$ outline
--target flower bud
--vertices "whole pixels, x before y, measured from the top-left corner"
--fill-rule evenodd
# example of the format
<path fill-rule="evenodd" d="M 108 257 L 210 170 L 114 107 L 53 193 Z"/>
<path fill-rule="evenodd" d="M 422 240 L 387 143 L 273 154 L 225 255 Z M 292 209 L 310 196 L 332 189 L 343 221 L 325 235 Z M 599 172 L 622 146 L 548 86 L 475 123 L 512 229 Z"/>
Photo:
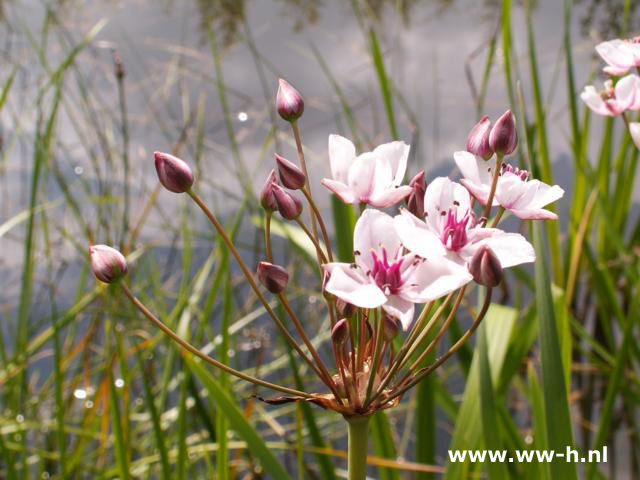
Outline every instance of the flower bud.
<path fill-rule="evenodd" d="M 640 149 L 640 123 L 638 122 L 631 122 L 629 125 L 629 131 L 633 141 L 637 148 Z"/>
<path fill-rule="evenodd" d="M 386 341 L 391 341 L 395 338 L 399 331 L 400 327 L 399 320 L 394 317 L 385 314 L 383 317 L 383 336 Z"/>
<path fill-rule="evenodd" d="M 194 181 L 193 173 L 187 163 L 180 159 L 170 154 L 156 151 L 154 154 L 156 171 L 160 182 L 164 187 L 170 191 L 177 193 L 184 193 L 190 189 Z"/>
<path fill-rule="evenodd" d="M 342 345 L 349 337 L 349 326 L 348 321 L 345 317 L 336 323 L 332 329 L 331 335 L 333 342 L 337 345 Z"/>
<path fill-rule="evenodd" d="M 272 212 L 278 209 L 278 208 L 273 191 L 273 185 L 278 183 L 276 175 L 274 170 L 272 169 L 265 182 L 260 194 L 260 202 L 263 208 L 267 211 Z"/>
<path fill-rule="evenodd" d="M 510 109 L 508 110 L 496 121 L 490 132 L 489 139 L 489 146 L 497 154 L 502 156 L 511 154 L 516 149 L 518 141 L 517 130 L 515 122 L 515 118 Z"/>
<path fill-rule="evenodd" d="M 302 204 L 299 199 L 285 191 L 280 185 L 273 184 L 273 191 L 277 206 L 279 212 L 283 218 L 290 220 L 297 218 L 303 210 Z"/>
<path fill-rule="evenodd" d="M 258 278 L 265 288 L 272 293 L 277 294 L 281 293 L 286 288 L 289 277 L 288 272 L 283 267 L 267 262 L 262 261 L 258 265 L 257 272 Z"/>
<path fill-rule="evenodd" d="M 420 219 L 424 219 L 425 212 L 424 209 L 424 198 L 426 190 L 426 186 L 424 178 L 426 173 L 423 170 L 413 177 L 409 185 L 413 189 L 407 198 L 407 210 Z"/>
<path fill-rule="evenodd" d="M 285 80 L 283 79 L 279 79 L 279 86 L 276 98 L 276 104 L 279 115 L 285 120 L 290 122 L 294 122 L 303 114 L 304 108 L 304 102 L 300 93 Z"/>
<path fill-rule="evenodd" d="M 491 122 L 486 114 L 471 130 L 467 139 L 467 151 L 477 156 L 481 156 L 484 160 L 488 160 L 493 156 L 494 152 L 489 143 L 489 140 L 491 128 Z"/>
<path fill-rule="evenodd" d="M 306 182 L 306 177 L 300 168 L 292 162 L 277 154 L 275 154 L 280 180 L 285 187 L 293 190 L 297 190 L 303 188 Z"/>
<path fill-rule="evenodd" d="M 89 247 L 90 260 L 92 271 L 97 279 L 105 283 L 114 283 L 124 276 L 128 270 L 125 257 L 117 250 L 111 247 L 104 245 L 94 245 Z"/>
<path fill-rule="evenodd" d="M 469 265 L 469 271 L 472 275 L 474 279 L 478 284 L 490 287 L 495 287 L 502 281 L 503 275 L 503 271 L 499 260 L 491 249 L 491 248 L 486 245 L 482 245 L 473 256 Z"/>
<path fill-rule="evenodd" d="M 340 317 L 351 317 L 355 312 L 356 307 L 352 304 L 345 301 L 339 298 L 336 301 L 336 308 L 337 312 Z"/>

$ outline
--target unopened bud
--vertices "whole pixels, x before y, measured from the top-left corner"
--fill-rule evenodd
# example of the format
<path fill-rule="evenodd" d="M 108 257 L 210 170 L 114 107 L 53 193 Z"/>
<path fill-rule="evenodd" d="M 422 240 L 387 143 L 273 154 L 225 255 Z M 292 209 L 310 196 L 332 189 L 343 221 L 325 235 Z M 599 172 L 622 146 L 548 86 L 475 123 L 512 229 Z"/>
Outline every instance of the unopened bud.
<path fill-rule="evenodd" d="M 351 317 L 355 312 L 356 307 L 354 305 L 339 298 L 336 301 L 336 308 L 337 312 L 340 317 Z"/>
<path fill-rule="evenodd" d="M 280 116 L 285 120 L 290 122 L 294 122 L 303 114 L 304 108 L 304 102 L 300 93 L 285 80 L 283 79 L 279 79 L 279 86 L 276 99 L 277 110 Z"/>
<path fill-rule="evenodd" d="M 288 282 L 289 276 L 288 272 L 283 267 L 267 262 L 262 261 L 258 265 L 257 274 L 260 281 L 266 289 L 272 293 L 277 294 L 281 293 L 286 287 Z"/>
<path fill-rule="evenodd" d="M 497 154 L 502 156 L 511 154 L 516 149 L 518 141 L 517 130 L 514 116 L 510 110 L 507 110 L 496 122 L 492 128 L 489 137 L 489 146 Z"/>
<path fill-rule="evenodd" d="M 277 154 L 275 154 L 280 180 L 285 187 L 293 190 L 297 190 L 303 188 L 306 182 L 306 177 L 300 168 L 292 162 Z"/>
<path fill-rule="evenodd" d="M 491 123 L 488 116 L 484 116 L 471 130 L 467 139 L 467 151 L 477 156 L 481 156 L 484 160 L 488 160 L 493 156 L 494 152 L 489 143 L 489 139 L 491 130 Z"/>
<path fill-rule="evenodd" d="M 490 247 L 486 245 L 482 245 L 473 256 L 469 265 L 469 271 L 478 284 L 490 287 L 495 287 L 502 281 L 503 275 L 503 271 L 499 260 Z"/>
<path fill-rule="evenodd" d="M 399 320 L 394 317 L 386 315 L 383 315 L 383 336 L 386 341 L 391 341 L 395 338 L 399 331 L 400 327 Z"/>
<path fill-rule="evenodd" d="M 177 193 L 183 193 L 189 190 L 193 184 L 194 180 L 193 174 L 188 164 L 179 158 L 170 154 L 156 151 L 154 154 L 156 171 L 160 182 L 164 187 L 170 191 Z"/>
<path fill-rule="evenodd" d="M 111 247 L 104 245 L 94 245 L 89 247 L 90 260 L 92 271 L 97 279 L 105 283 L 114 283 L 124 276 L 128 271 L 126 259 L 119 251 Z"/>
<path fill-rule="evenodd" d="M 272 212 L 278 209 L 275 197 L 273 191 L 273 185 L 276 184 L 277 186 L 277 178 L 274 170 L 272 169 L 265 182 L 260 194 L 260 202 L 263 208 L 268 211 Z"/>
<path fill-rule="evenodd" d="M 299 216 L 303 209 L 302 204 L 299 199 L 285 191 L 280 185 L 273 184 L 273 191 L 276 202 L 278 210 L 282 217 L 289 220 L 295 219 Z"/>
<path fill-rule="evenodd" d="M 348 321 L 345 317 L 336 323 L 332 329 L 331 335 L 333 342 L 337 345 L 342 345 L 349 337 L 349 326 Z"/>
<path fill-rule="evenodd" d="M 632 122 L 630 123 L 629 124 L 629 131 L 633 141 L 635 145 L 639 150 L 640 148 L 640 123 L 636 122 Z"/>
<path fill-rule="evenodd" d="M 417 217 L 423 219 L 425 214 L 424 207 L 424 198 L 426 190 L 425 177 L 425 172 L 423 170 L 416 174 L 408 185 L 413 189 L 407 198 L 407 210 Z"/>

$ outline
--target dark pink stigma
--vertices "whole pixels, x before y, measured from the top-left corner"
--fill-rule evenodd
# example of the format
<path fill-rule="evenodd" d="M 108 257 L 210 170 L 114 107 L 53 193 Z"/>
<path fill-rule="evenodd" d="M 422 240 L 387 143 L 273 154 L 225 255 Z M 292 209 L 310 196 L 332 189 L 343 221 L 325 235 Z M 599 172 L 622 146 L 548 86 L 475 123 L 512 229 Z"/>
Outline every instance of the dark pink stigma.
<path fill-rule="evenodd" d="M 509 164 L 503 164 L 502 167 L 502 173 L 508 172 L 513 174 L 519 176 L 521 180 L 526 181 L 530 175 L 528 171 L 524 170 L 522 170 Z"/>
<path fill-rule="evenodd" d="M 375 251 L 371 252 L 373 260 L 373 268 L 369 274 L 380 288 L 388 295 L 391 294 L 396 294 L 404 283 L 403 279 L 401 277 L 401 269 L 404 259 L 393 260 L 390 264 L 386 249 L 382 246 L 382 257 L 381 259 Z"/>
<path fill-rule="evenodd" d="M 467 244 L 467 227 L 471 218 L 471 216 L 468 211 L 460 221 L 457 220 L 457 215 L 455 209 L 449 209 L 447 217 L 447 221 L 444 227 L 442 235 L 442 241 L 450 251 L 458 251 Z"/>
<path fill-rule="evenodd" d="M 629 42 L 635 44 L 639 44 L 640 42 L 640 36 L 638 36 L 628 39 Z"/>

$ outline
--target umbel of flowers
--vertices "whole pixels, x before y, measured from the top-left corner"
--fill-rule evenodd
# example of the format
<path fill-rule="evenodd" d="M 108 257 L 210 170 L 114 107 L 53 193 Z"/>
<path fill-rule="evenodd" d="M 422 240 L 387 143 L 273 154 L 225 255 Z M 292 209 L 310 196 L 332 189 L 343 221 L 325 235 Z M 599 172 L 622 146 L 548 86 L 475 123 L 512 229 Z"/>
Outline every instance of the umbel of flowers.
<path fill-rule="evenodd" d="M 125 282 L 120 281 L 127 273 L 127 261 L 118 251 L 103 245 L 90 246 L 91 265 L 98 281 L 118 284 L 140 312 L 184 349 L 228 373 L 282 394 L 265 402 L 307 401 L 343 415 L 349 434 L 348 470 L 350 479 L 365 479 L 368 420 L 374 412 L 396 406 L 405 393 L 447 360 L 471 337 L 490 307 L 492 291 L 504 278 L 503 269 L 536 260 L 533 246 L 521 235 L 498 228 L 505 211 L 523 220 L 557 219 L 556 215 L 543 207 L 563 196 L 563 190 L 531 178 L 528 172 L 513 167 L 504 160 L 517 148 L 518 137 L 514 115 L 508 110 L 494 124 L 485 116 L 469 133 L 466 150 L 452 154 L 462 176 L 459 182 L 440 176 L 426 185 L 424 171 L 417 174 L 408 185 L 404 184 L 410 146 L 398 141 L 380 145 L 371 151 L 358 153 L 352 141 L 338 135 L 329 135 L 328 152 L 331 176 L 321 183 L 344 202 L 358 206 L 360 213 L 353 234 L 353 262 L 340 263 L 333 258 L 332 239 L 310 188 L 298 122 L 305 108 L 301 94 L 285 81 L 281 79 L 277 96 L 277 111 L 289 124 L 297 146 L 298 163 L 275 154 L 275 169 L 270 172 L 259 196 L 265 215 L 265 257 L 254 270 L 249 268 L 217 218 L 194 189 L 194 177 L 187 163 L 173 155 L 155 152 L 155 165 L 160 183 L 171 192 L 187 194 L 205 214 L 235 258 L 248 283 L 285 339 L 324 385 L 325 391 L 305 392 L 248 375 L 216 360 L 180 338 L 136 298 Z M 284 220 L 295 222 L 313 243 L 322 276 L 319 280 L 330 321 L 333 358 L 322 358 L 309 338 L 304 319 L 299 318 L 287 298 L 288 269 L 278 264 L 271 247 L 271 220 L 276 211 Z M 466 333 L 444 353 L 427 363 L 452 323 L 471 282 L 484 288 L 484 300 Z M 288 315 L 285 321 L 275 314 L 268 300 L 270 294 L 275 296 Z M 393 215 L 378 209 L 395 209 Z"/>

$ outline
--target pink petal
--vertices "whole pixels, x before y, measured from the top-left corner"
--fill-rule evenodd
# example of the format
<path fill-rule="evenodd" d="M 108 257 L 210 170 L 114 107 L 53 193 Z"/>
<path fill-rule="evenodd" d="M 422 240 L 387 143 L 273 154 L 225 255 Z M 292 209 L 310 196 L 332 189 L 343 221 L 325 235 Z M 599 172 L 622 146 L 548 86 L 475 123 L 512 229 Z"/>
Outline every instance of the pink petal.
<path fill-rule="evenodd" d="M 403 181 L 406 171 L 407 162 L 410 150 L 410 146 L 400 140 L 380 145 L 373 150 L 373 152 L 378 158 L 378 163 L 383 163 L 388 165 L 391 173 L 392 183 L 397 186 L 401 184 Z"/>
<path fill-rule="evenodd" d="M 408 186 L 400 186 L 398 187 L 391 187 L 380 192 L 374 192 L 368 201 L 370 205 L 377 208 L 386 208 L 394 205 L 404 200 L 411 192 L 412 188 Z"/>
<path fill-rule="evenodd" d="M 394 217 L 394 226 L 405 248 L 421 257 L 430 259 L 435 257 L 444 256 L 447 252 L 445 247 L 440 239 L 428 226 L 425 222 L 417 218 L 406 209 L 402 209 L 400 215 Z"/>
<path fill-rule="evenodd" d="M 391 316 L 400 320 L 403 330 L 406 331 L 414 320 L 414 303 L 404 299 L 397 295 L 393 295 L 388 298 L 388 301 L 382 307 L 386 313 Z"/>
<path fill-rule="evenodd" d="M 351 141 L 344 137 L 334 134 L 330 134 L 328 141 L 328 147 L 329 157 L 332 174 L 333 179 L 346 184 L 348 179 L 348 172 L 356 157 L 355 147 Z"/>
<path fill-rule="evenodd" d="M 403 297 L 416 303 L 425 303 L 442 297 L 456 290 L 472 280 L 472 277 L 465 266 L 459 265 L 447 257 L 440 257 L 422 261 L 406 281 L 406 286 L 401 293 Z"/>
<path fill-rule="evenodd" d="M 358 268 L 353 268 L 351 264 L 342 263 L 325 264 L 323 268 L 331 273 L 329 279 L 325 287 L 326 291 L 345 301 L 362 308 L 375 308 L 384 304 L 387 300 L 386 295 L 375 284 L 371 283 L 366 275 Z"/>
<path fill-rule="evenodd" d="M 341 182 L 325 178 L 321 182 L 324 186 L 340 197 L 343 202 L 350 204 L 356 203 L 356 198 L 351 188 Z"/>
<path fill-rule="evenodd" d="M 356 223 L 354 231 L 354 245 L 356 262 L 366 270 L 371 269 L 373 265 L 372 261 L 371 251 L 377 252 L 383 246 L 389 255 L 393 258 L 401 246 L 401 240 L 394 227 L 394 221 L 392 217 L 383 212 L 373 209 L 366 209 Z"/>
<path fill-rule="evenodd" d="M 535 261 L 536 256 L 533 247 L 522 235 L 515 233 L 507 233 L 499 229 L 493 228 L 475 228 L 468 231 L 470 243 L 459 252 L 462 259 L 469 262 L 478 248 L 482 245 L 486 245 L 490 247 L 500 262 L 502 268 L 507 268 L 524 263 L 529 263 Z"/>
<path fill-rule="evenodd" d="M 371 151 L 358 156 L 349 170 L 348 177 L 348 184 L 352 189 L 357 200 L 366 202 L 373 191 L 375 187 L 376 156 Z"/>
<path fill-rule="evenodd" d="M 528 209 L 509 209 L 515 216 L 524 220 L 557 220 L 558 216 L 554 213 L 544 209 Z"/>

